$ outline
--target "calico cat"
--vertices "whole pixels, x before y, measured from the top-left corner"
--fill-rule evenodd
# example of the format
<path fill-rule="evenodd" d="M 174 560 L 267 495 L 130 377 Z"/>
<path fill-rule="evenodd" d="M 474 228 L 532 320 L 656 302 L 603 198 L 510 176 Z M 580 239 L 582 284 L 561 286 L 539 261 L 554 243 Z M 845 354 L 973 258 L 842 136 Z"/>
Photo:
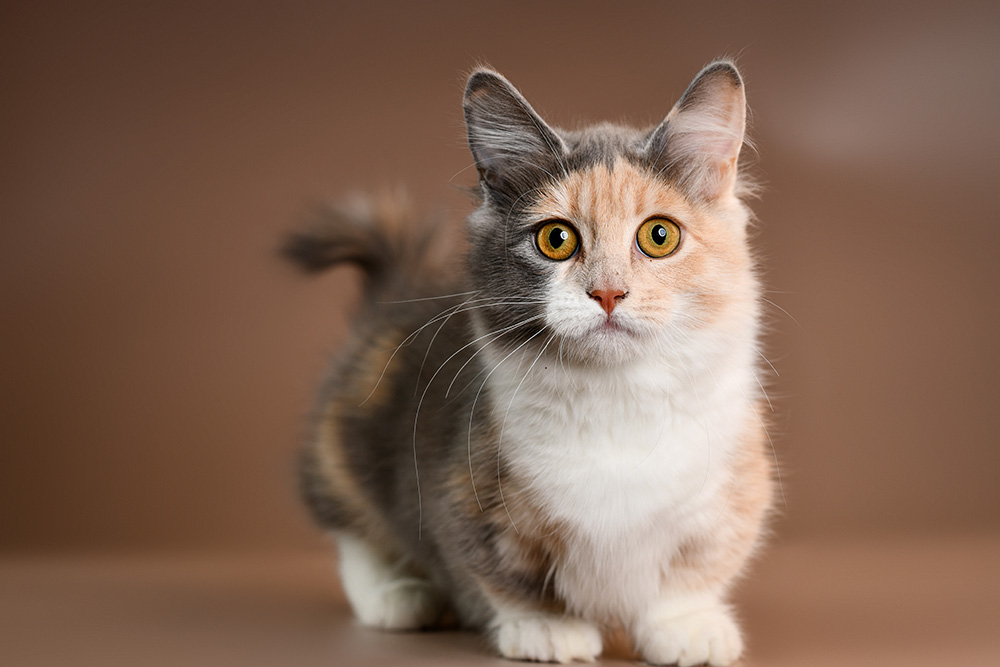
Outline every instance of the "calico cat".
<path fill-rule="evenodd" d="M 602 632 L 621 628 L 632 638 L 638 657 L 652 664 L 731 664 L 744 646 L 726 592 L 757 546 L 773 498 L 768 440 L 758 410 L 763 394 L 758 371 L 759 287 L 747 238 L 746 180 L 738 167 L 746 116 L 743 80 L 732 62 L 718 61 L 701 71 L 662 123 L 648 131 L 608 124 L 572 131 L 550 127 L 507 80 L 491 69 L 477 69 L 468 80 L 463 103 L 470 147 L 479 174 L 478 207 L 467 219 L 467 248 L 450 250 L 436 227 L 388 200 L 329 211 L 316 226 L 292 237 L 286 251 L 311 272 L 346 260 L 360 264 L 366 275 L 366 301 L 350 342 L 321 393 L 313 437 L 301 457 L 301 487 L 313 517 L 338 541 L 343 588 L 360 623 L 389 630 L 433 627 L 449 608 L 463 624 L 485 630 L 503 657 L 540 661 L 592 661 L 602 652 Z"/>

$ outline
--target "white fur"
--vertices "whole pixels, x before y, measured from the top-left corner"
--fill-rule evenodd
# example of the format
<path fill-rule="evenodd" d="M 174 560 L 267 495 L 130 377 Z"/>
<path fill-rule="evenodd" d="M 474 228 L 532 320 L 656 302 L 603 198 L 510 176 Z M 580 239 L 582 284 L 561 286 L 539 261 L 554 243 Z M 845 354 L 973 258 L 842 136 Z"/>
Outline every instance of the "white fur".
<path fill-rule="evenodd" d="M 751 402 L 759 390 L 754 374 L 756 314 L 753 308 L 731 312 L 726 322 L 710 329 L 668 327 L 651 334 L 649 322 L 630 314 L 627 299 L 613 313 L 634 332 L 610 331 L 590 334 L 612 363 L 562 363 L 552 344 L 525 375 L 532 358 L 500 364 L 489 381 L 496 417 L 505 419 L 501 447 L 503 458 L 544 512 L 569 528 L 564 559 L 554 565 L 553 586 L 571 614 L 594 623 L 619 622 L 632 629 L 647 660 L 660 664 L 697 659 L 728 665 L 741 651 L 739 632 L 720 602 L 724 590 L 701 591 L 697 608 L 671 616 L 665 611 L 677 592 L 668 589 L 669 562 L 686 540 L 712 530 L 728 495 L 728 460 L 754 414 Z M 557 302 L 552 296 L 546 324 L 555 331 L 594 330 L 607 317 L 595 301 Z M 504 357 L 486 350 L 494 366 Z M 621 363 L 623 349 L 631 351 L 630 360 Z M 514 506 L 519 498 L 506 496 L 506 504 Z"/>
<path fill-rule="evenodd" d="M 345 593 L 359 621 L 364 625 L 390 630 L 411 630 L 429 626 L 439 618 L 444 607 L 444 599 L 439 590 L 427 580 L 413 575 L 403 560 L 394 561 L 374 549 L 367 542 L 341 533 L 337 538 L 339 548 L 341 577 Z"/>
<path fill-rule="evenodd" d="M 574 661 L 593 662 L 602 650 L 602 637 L 595 626 L 577 619 L 561 617 L 549 614 L 506 612 L 499 613 L 494 628 L 496 645 L 503 656 L 511 659 L 566 663 Z"/>
<path fill-rule="evenodd" d="M 739 658 L 743 648 L 740 632 L 728 608 L 721 604 L 710 595 L 681 596 L 664 601 L 654 606 L 647 615 L 633 630 L 636 642 L 646 662 L 657 665 L 676 664 L 683 667 L 707 663 L 714 666 L 727 666 Z"/>

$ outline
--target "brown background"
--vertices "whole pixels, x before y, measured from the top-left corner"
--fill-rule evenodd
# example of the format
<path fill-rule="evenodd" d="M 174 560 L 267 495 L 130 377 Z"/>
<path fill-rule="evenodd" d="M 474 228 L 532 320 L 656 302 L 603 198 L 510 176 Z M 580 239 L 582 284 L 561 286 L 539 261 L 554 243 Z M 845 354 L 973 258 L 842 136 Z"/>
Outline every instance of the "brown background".
<path fill-rule="evenodd" d="M 316 201 L 404 183 L 421 206 L 460 221 L 471 205 L 457 189 L 474 181 L 459 110 L 464 71 L 485 60 L 507 74 L 550 121 L 565 125 L 604 119 L 658 123 L 699 67 L 720 54 L 737 54 L 746 76 L 765 195 L 757 205 L 772 328 L 767 353 L 782 377 L 774 379 L 775 439 L 786 501 L 771 545 L 735 594 L 750 644 L 744 667 L 1000 665 L 1000 497 L 999 198 L 1000 6 L 996 3 L 759 2 L 379 3 L 360 8 L 325 2 L 0 3 L 0 600 L 0 663 L 16 665 L 498 665 L 484 643 L 467 634 L 382 634 L 355 627 L 330 570 L 330 555 L 297 502 L 292 465 L 316 384 L 344 336 L 357 295 L 357 275 L 348 267 L 305 280 L 275 258 L 280 238 Z"/>
<path fill-rule="evenodd" d="M 756 206 L 774 329 L 768 351 L 777 371 L 775 436 L 786 500 L 778 540 L 882 535 L 994 533 L 1000 526 L 1000 412 L 997 408 L 1000 243 L 997 190 L 1000 13 L 990 1 L 924 8 L 916 4 L 770 3 L 375 4 L 362 9 L 329 3 L 180 3 L 5 4 L 0 15 L 0 225 L 0 548 L 23 552 L 126 549 L 310 548 L 319 542 L 295 498 L 292 461 L 315 385 L 341 340 L 356 294 L 356 275 L 344 268 L 313 281 L 301 278 L 274 257 L 280 238 L 316 200 L 403 183 L 422 206 L 462 218 L 470 204 L 453 186 L 474 183 L 459 110 L 464 71 L 482 60 L 505 72 L 549 120 L 560 125 L 612 118 L 643 124 L 659 121 L 699 67 L 718 55 L 736 54 L 745 72 L 766 193 Z"/>

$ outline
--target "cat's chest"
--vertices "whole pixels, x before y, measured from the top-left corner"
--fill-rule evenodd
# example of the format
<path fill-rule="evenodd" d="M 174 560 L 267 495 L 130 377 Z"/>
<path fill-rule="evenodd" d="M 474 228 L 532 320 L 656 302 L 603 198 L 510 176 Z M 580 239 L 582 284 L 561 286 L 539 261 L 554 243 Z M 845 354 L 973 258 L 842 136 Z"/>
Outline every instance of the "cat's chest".
<path fill-rule="evenodd" d="M 654 377 L 637 386 L 595 381 L 569 387 L 546 380 L 521 386 L 516 395 L 502 396 L 496 415 L 506 421 L 500 455 L 537 510 L 545 515 L 545 525 L 557 525 L 561 547 L 554 570 L 553 588 L 573 612 L 587 618 L 626 617 L 629 609 L 660 594 L 665 569 L 674 553 L 693 536 L 712 529 L 729 488 L 728 460 L 746 423 L 749 403 L 736 380 L 716 376 L 710 385 L 659 383 Z M 507 503 L 519 502 L 515 495 Z"/>
<path fill-rule="evenodd" d="M 597 540 L 633 528 L 646 531 L 654 520 L 658 529 L 681 534 L 694 529 L 717 487 L 738 431 L 744 400 L 719 391 L 703 389 L 693 385 L 679 385 L 647 377 L 633 383 L 592 381 L 568 386 L 549 376 L 531 383 L 525 383 L 512 398 L 501 394 L 497 412 L 505 421 L 500 451 L 504 461 L 548 516 Z"/>

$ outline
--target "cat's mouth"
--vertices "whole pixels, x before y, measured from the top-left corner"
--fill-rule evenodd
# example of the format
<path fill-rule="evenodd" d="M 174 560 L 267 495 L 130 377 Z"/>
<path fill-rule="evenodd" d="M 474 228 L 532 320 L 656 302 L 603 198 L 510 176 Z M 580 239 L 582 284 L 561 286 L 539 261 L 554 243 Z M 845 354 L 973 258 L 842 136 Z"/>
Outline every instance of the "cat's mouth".
<path fill-rule="evenodd" d="M 604 318 L 594 329 L 593 333 L 605 335 L 620 335 L 635 336 L 639 333 L 623 322 L 621 318 L 611 317 Z"/>

